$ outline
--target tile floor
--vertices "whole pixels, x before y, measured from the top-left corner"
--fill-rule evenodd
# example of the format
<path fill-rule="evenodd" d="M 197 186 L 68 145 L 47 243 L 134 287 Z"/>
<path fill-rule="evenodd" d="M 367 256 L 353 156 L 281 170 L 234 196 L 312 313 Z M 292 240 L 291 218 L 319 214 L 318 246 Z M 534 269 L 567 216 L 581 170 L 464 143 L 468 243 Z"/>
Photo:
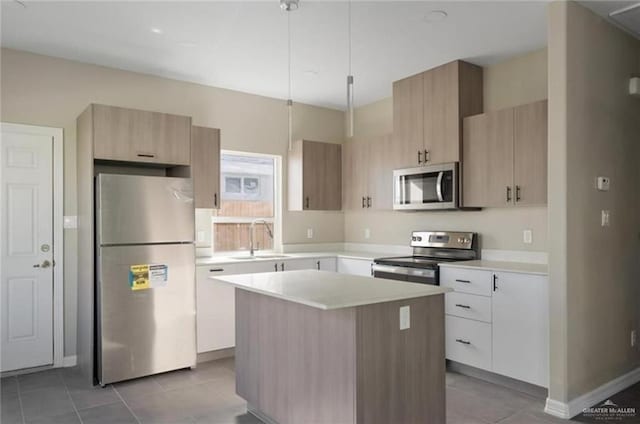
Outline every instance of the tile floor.
<path fill-rule="evenodd" d="M 75 369 L 50 370 L 33 374 L 1 378 L 1 424 L 26 423 L 66 424 L 71 423 L 97 424 L 160 423 L 260 424 L 259 420 L 246 412 L 245 402 L 235 394 L 234 359 L 226 359 L 200 364 L 196 370 L 183 370 L 113 385 L 103 388 L 87 388 L 79 379 Z M 484 424 L 491 423 L 512 424 L 550 424 L 567 422 L 547 415 L 542 411 L 545 400 L 459 374 L 447 373 L 447 424 Z M 640 408 L 640 384 L 611 398 L 622 406 Z M 630 420 L 617 423 L 640 423 L 640 415 L 637 420 Z M 589 422 L 582 417 L 574 422 Z"/>

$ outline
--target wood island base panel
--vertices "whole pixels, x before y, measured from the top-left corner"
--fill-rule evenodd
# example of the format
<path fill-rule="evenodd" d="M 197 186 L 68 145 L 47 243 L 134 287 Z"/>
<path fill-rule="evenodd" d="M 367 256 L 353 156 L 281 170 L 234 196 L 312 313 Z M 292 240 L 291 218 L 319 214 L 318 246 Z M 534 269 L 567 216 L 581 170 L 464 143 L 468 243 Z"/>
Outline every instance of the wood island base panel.
<path fill-rule="evenodd" d="M 373 424 L 404 423 L 445 424 L 444 294 L 337 309 L 325 310 L 236 288 L 236 387 L 238 395 L 247 400 L 251 412 L 269 423 L 290 424 L 305 422 L 328 423 L 362 423 Z M 410 328 L 400 330 L 400 308 L 404 306 L 410 306 Z"/>

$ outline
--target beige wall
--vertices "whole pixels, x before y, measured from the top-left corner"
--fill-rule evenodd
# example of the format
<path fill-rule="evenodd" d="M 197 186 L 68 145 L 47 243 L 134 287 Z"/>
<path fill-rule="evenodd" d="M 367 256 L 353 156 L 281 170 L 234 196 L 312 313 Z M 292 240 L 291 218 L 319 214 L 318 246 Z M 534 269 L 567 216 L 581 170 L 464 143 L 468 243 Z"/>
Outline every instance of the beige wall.
<path fill-rule="evenodd" d="M 545 251 L 547 247 L 547 207 L 523 207 L 486 209 L 475 212 L 430 212 L 352 211 L 345 212 L 345 238 L 346 242 L 407 245 L 411 230 L 428 229 L 446 229 L 476 231 L 480 233 L 483 248 L 518 250 Z M 545 48 L 486 68 L 484 72 L 484 84 L 485 110 L 494 110 L 547 98 L 547 53 Z M 354 116 L 355 130 L 358 136 L 377 135 L 391 133 L 393 128 L 392 99 L 389 98 L 358 108 Z M 524 244 L 522 231 L 530 228 L 533 232 L 533 244 Z M 370 229 L 370 239 L 365 239 L 365 229 Z"/>
<path fill-rule="evenodd" d="M 1 121 L 64 128 L 65 150 L 65 188 L 64 215 L 76 215 L 76 172 L 75 167 L 76 117 L 92 102 L 193 116 L 194 125 L 215 127 L 222 129 L 222 148 L 281 155 L 286 164 L 287 142 L 287 116 L 284 101 L 195 84 L 177 81 L 6 49 L 1 50 Z M 286 243 L 339 242 L 343 240 L 343 213 L 303 212 L 283 212 L 282 242 Z M 344 134 L 344 112 L 298 104 L 294 108 L 294 137 L 325 141 L 341 142 Z M 75 350 L 77 242 L 75 230 L 66 230 L 64 243 L 65 259 L 65 355 L 73 355 Z M 306 237 L 306 228 L 314 228 L 314 239 L 309 241 Z M 283 173 L 286 179 L 286 165 Z"/>
<path fill-rule="evenodd" d="M 640 226 L 640 173 L 638 163 L 640 156 L 640 99 L 629 96 L 627 90 L 629 77 L 640 71 L 638 56 L 640 42 L 607 23 L 587 9 L 573 2 L 551 3 L 549 19 L 550 133 L 549 170 L 552 182 L 558 176 L 557 184 L 550 184 L 550 233 L 554 235 L 550 241 L 551 329 L 551 379 L 550 397 L 555 400 L 569 401 L 640 366 L 640 349 L 630 347 L 630 331 L 640 327 L 640 266 L 638 230 Z M 599 193 L 594 186 L 595 178 L 600 175 L 611 177 L 611 191 Z M 603 228 L 600 224 L 600 212 L 603 208 L 611 211 L 611 227 Z"/>

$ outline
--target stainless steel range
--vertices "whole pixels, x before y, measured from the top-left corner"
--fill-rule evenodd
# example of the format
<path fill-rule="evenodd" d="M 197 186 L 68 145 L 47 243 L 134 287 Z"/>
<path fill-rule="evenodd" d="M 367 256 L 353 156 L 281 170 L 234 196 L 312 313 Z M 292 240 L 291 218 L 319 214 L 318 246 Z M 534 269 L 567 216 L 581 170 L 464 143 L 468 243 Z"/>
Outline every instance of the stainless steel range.
<path fill-rule="evenodd" d="M 478 258 L 478 237 L 476 233 L 468 232 L 428 231 L 413 231 L 410 245 L 413 249 L 413 256 L 381 258 L 375 259 L 372 271 L 374 277 L 428 284 L 439 285 L 438 263 L 453 261 L 473 260 Z"/>

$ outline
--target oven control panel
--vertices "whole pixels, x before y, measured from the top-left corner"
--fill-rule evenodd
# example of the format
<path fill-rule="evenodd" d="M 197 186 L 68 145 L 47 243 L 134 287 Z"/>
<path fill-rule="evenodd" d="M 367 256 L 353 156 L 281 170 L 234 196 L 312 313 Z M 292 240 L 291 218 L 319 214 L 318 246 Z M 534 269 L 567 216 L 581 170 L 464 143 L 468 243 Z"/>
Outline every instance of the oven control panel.
<path fill-rule="evenodd" d="M 464 249 L 471 249 L 475 240 L 475 233 L 469 232 L 455 232 L 433 231 L 412 231 L 411 246 L 414 247 L 428 247 L 441 248 Z"/>

